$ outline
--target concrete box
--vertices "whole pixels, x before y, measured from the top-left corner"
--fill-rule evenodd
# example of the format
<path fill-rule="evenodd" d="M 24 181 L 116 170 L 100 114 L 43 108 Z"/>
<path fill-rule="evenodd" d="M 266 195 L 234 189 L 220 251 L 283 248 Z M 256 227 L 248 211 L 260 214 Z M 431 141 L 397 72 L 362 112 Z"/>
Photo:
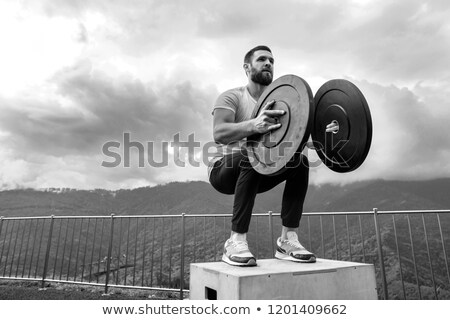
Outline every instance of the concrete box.
<path fill-rule="evenodd" d="M 252 300 L 256 299 L 275 300 L 288 300 L 292 299 L 299 300 L 336 300 L 377 299 L 377 292 L 374 265 L 368 264 L 320 259 L 315 263 L 297 263 L 275 259 L 257 260 L 258 265 L 254 267 L 238 267 L 229 265 L 223 262 L 201 263 L 194 263 L 190 265 L 190 299 L 197 300 L 211 299 L 226 300 Z"/>

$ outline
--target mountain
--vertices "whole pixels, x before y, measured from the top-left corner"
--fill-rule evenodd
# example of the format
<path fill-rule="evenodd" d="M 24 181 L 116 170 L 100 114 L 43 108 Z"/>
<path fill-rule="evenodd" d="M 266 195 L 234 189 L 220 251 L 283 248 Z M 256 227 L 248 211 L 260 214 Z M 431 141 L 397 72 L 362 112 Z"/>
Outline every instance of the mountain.
<path fill-rule="evenodd" d="M 163 185 L 126 190 L 111 191 L 99 189 L 93 190 L 56 189 L 36 190 L 29 189 L 0 191 L 0 216 L 47 216 L 52 214 L 57 215 L 107 215 L 113 212 L 122 215 L 201 213 L 231 213 L 233 196 L 220 194 L 211 187 L 208 183 L 200 181 L 174 182 Z M 318 186 L 310 185 L 304 207 L 304 212 L 325 211 L 365 211 L 374 208 L 381 210 L 445 209 L 450 208 L 450 179 L 439 179 L 428 181 L 389 181 L 381 180 L 358 182 L 345 185 L 336 185 L 326 184 Z M 264 194 L 257 195 L 254 212 L 280 212 L 283 184 Z"/>

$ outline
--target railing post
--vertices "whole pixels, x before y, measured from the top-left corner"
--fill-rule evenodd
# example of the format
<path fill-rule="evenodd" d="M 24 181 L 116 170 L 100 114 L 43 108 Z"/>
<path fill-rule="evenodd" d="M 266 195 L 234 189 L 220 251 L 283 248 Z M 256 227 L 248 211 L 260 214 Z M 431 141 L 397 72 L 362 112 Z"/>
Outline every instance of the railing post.
<path fill-rule="evenodd" d="M 181 249 L 180 258 L 180 300 L 183 300 L 184 296 L 183 297 L 184 279 L 184 274 L 185 254 L 185 213 L 182 213 L 181 216 L 181 244 L 180 251 Z"/>
<path fill-rule="evenodd" d="M 272 211 L 268 211 L 269 217 L 269 227 L 270 241 L 272 249 L 272 255 L 274 255 L 275 250 L 273 238 L 273 213 Z"/>
<path fill-rule="evenodd" d="M 3 224 L 3 220 L 4 218 L 2 215 L 0 218 L 0 236 L 1 236 Z M 1 265 L 1 264 L 3 256 L 3 252 L 5 243 L 3 243 L 1 252 L 0 253 L 0 267 Z"/>
<path fill-rule="evenodd" d="M 45 258 L 43 274 L 41 284 L 41 288 L 44 288 L 45 284 L 45 279 L 47 275 L 48 263 L 51 245 L 52 235 L 53 231 L 54 219 L 54 215 L 51 215 L 51 219 L 50 226 L 49 234 L 48 238 L 46 251 Z"/>
<path fill-rule="evenodd" d="M 378 221 L 378 208 L 373 208 L 376 236 L 378 248 L 378 252 L 380 263 L 380 269 L 382 280 L 384 299 L 388 301 L 388 293 L 386 277 L 385 270 L 384 262 L 384 258 L 381 240 L 381 236 Z"/>
<path fill-rule="evenodd" d="M 450 273 L 448 260 L 446 250 L 443 234 L 441 224 L 439 213 L 437 214 L 437 218 L 439 229 L 440 235 L 443 248 L 444 259 L 447 273 L 447 277 L 450 284 Z"/>
<path fill-rule="evenodd" d="M 114 225 L 114 214 L 111 214 L 111 222 L 110 235 L 108 251 L 107 256 L 107 266 L 106 273 L 105 286 L 105 290 L 104 294 L 107 294 L 108 292 L 108 287 L 110 275 L 110 270 L 112 254 L 113 239 Z"/>
<path fill-rule="evenodd" d="M 419 300 L 422 300 L 422 296 L 420 286 L 420 280 L 419 278 L 417 265 L 415 257 L 415 252 L 413 238 L 413 234 L 412 234 L 410 218 L 409 214 L 406 215 L 407 220 L 411 247 L 412 259 L 414 267 L 415 275 L 417 284 L 417 288 L 419 296 Z"/>
<path fill-rule="evenodd" d="M 3 224 L 3 220 L 4 218 L 2 215 L 0 218 L 0 238 L 1 236 Z"/>

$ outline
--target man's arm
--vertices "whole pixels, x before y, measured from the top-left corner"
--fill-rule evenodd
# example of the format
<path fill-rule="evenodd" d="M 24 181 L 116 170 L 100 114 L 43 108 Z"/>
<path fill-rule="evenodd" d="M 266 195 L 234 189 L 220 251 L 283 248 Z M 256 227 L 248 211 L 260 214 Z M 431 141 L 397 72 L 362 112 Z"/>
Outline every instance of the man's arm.
<path fill-rule="evenodd" d="M 253 134 L 262 134 L 272 130 L 277 129 L 282 125 L 280 123 L 276 124 L 274 117 L 281 116 L 285 113 L 281 110 L 268 110 L 274 103 L 274 101 L 270 101 L 264 106 L 261 113 L 256 118 L 237 123 L 234 122 L 235 115 L 231 110 L 225 109 L 214 109 L 214 115 L 213 134 L 215 142 L 226 144 L 241 140 Z"/>
<path fill-rule="evenodd" d="M 213 131 L 214 141 L 218 143 L 224 144 L 228 144 L 237 141 L 241 140 L 254 133 L 254 129 L 253 127 L 252 120 L 242 121 L 244 122 L 235 123 L 234 120 L 235 114 L 231 110 L 225 109 L 214 109 Z"/>

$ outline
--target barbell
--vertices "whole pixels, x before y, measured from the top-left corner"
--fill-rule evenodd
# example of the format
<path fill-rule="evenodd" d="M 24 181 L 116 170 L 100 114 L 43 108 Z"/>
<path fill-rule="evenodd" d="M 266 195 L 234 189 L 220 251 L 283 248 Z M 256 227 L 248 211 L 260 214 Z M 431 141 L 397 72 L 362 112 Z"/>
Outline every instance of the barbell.
<path fill-rule="evenodd" d="M 322 85 L 314 96 L 307 82 L 298 76 L 292 75 L 285 75 L 272 82 L 265 90 L 257 102 L 252 117 L 257 117 L 262 111 L 267 102 L 274 100 L 273 110 L 284 110 L 285 114 L 276 118 L 277 122 L 282 124 L 280 128 L 261 135 L 250 137 L 247 142 L 247 150 L 250 161 L 254 169 L 258 172 L 265 175 L 276 175 L 285 171 L 295 154 L 302 151 L 311 135 L 314 148 L 320 158 L 327 167 L 336 172 L 349 172 L 358 168 L 364 161 L 369 151 L 372 137 L 372 123 L 370 111 L 366 100 L 360 90 L 350 81 L 339 79 L 331 80 Z M 327 127 L 330 123 L 335 130 L 328 132 Z"/>

